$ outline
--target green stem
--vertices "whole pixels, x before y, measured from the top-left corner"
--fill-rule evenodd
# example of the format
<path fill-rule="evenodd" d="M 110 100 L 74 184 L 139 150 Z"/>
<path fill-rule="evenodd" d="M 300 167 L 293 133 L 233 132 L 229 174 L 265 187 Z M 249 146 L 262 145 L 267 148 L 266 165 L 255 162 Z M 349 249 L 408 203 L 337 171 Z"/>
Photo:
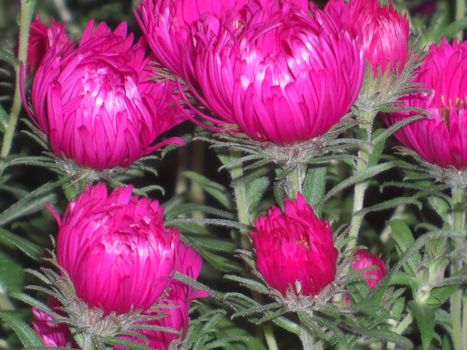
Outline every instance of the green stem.
<path fill-rule="evenodd" d="M 293 199 L 297 197 L 298 192 L 302 193 L 303 189 L 302 188 L 306 173 L 306 166 L 302 165 L 303 164 L 298 164 L 287 174 L 286 179 L 285 187 L 286 193 L 288 198 L 292 198 Z"/>
<path fill-rule="evenodd" d="M 403 320 L 393 327 L 393 331 L 398 334 L 402 335 L 404 331 L 408 328 L 413 321 L 413 318 L 411 313 L 409 312 L 404 318 Z M 396 349 L 396 344 L 389 342 L 386 347 L 387 350 L 392 350 Z"/>
<path fill-rule="evenodd" d="M 465 302 L 466 299 L 464 295 L 463 290 L 460 288 L 451 296 L 450 305 L 452 328 L 452 337 L 454 348 L 456 350 L 465 350 L 467 347 L 467 324 L 465 320 L 467 319 L 467 305 Z M 466 214 L 463 208 L 465 197 L 465 193 L 463 189 L 454 187 L 452 190 L 452 219 L 454 231 L 461 233 L 465 235 L 465 224 Z M 451 274 L 454 275 L 463 268 L 463 259 L 458 259 L 460 260 L 452 264 L 451 269 Z M 455 242 L 455 248 L 462 249 L 465 243 L 465 239 L 457 239 Z"/>
<path fill-rule="evenodd" d="M 234 184 L 233 185 L 236 206 L 237 210 L 238 222 L 247 226 L 250 225 L 250 217 L 249 210 L 250 212 L 249 204 L 247 196 L 245 183 L 241 181 L 235 181 L 240 179 L 243 174 L 243 166 L 244 165 L 240 164 L 231 169 L 231 176 Z M 241 247 L 244 249 L 251 249 L 251 244 L 248 235 L 248 231 L 240 231 L 241 238 L 240 236 Z M 241 157 L 241 153 L 235 150 L 230 153 L 232 159 L 237 159 Z"/>
<path fill-rule="evenodd" d="M 347 246 L 347 250 L 356 246 L 360 229 L 364 218 L 364 214 L 358 212 L 363 209 L 365 193 L 369 185 L 369 180 L 357 183 L 354 187 L 354 193 L 352 213 L 352 217 L 349 230 L 349 237 L 351 238 Z M 358 153 L 358 158 L 355 171 L 357 173 L 365 171 L 369 166 L 370 159 L 373 153 L 373 148 L 371 144 L 372 136 L 372 130 L 373 120 L 377 113 L 372 111 L 361 112 L 361 117 L 366 124 L 361 127 L 365 130 L 366 136 L 366 141 L 368 141 L 368 146 L 361 149 Z"/>
<path fill-rule="evenodd" d="M 307 313 L 308 312 L 299 311 L 298 314 L 300 321 L 301 326 L 300 337 L 303 346 L 303 350 L 324 350 L 324 346 L 323 342 L 317 339 L 312 332 L 312 330 L 306 325 L 312 316 Z"/>
<path fill-rule="evenodd" d="M 16 81 L 15 92 L 14 94 L 12 108 L 10 112 L 8 125 L 4 137 L 0 153 L 0 160 L 1 164 L 0 169 L 0 175 L 3 171 L 3 166 L 6 158 L 9 154 L 11 150 L 13 139 L 17 124 L 21 107 L 20 74 L 20 67 L 16 66 Z M 28 40 L 31 20 L 35 5 L 35 0 L 22 0 L 21 5 L 19 38 L 18 61 L 26 67 L 27 59 Z"/>
<path fill-rule="evenodd" d="M 455 20 L 459 20 L 457 21 L 464 19 L 466 11 L 466 4 L 465 0 L 456 0 Z M 461 31 L 457 34 L 457 38 L 461 41 L 463 40 L 463 31 Z"/>
<path fill-rule="evenodd" d="M 231 176 L 234 184 L 233 185 L 236 206 L 237 210 L 238 222 L 247 226 L 250 225 L 250 209 L 247 195 L 245 182 L 236 180 L 240 179 L 244 175 L 243 164 L 240 164 L 231 169 Z M 269 350 L 278 350 L 277 342 L 275 338 L 273 329 L 270 325 L 266 324 L 261 326 Z M 248 234 L 248 230 L 240 231 L 240 243 L 242 248 L 247 250 L 251 249 L 251 243 Z M 232 160 L 239 159 L 241 156 L 241 152 L 232 149 L 230 156 Z"/>

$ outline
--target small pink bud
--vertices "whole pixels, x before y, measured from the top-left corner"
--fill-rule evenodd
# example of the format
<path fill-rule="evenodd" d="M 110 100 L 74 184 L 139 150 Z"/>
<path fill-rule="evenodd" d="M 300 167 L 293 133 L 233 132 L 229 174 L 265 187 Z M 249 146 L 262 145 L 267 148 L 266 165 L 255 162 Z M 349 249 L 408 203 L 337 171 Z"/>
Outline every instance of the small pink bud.
<path fill-rule="evenodd" d="M 322 289 L 334 280 L 336 272 L 336 265 L 338 253 L 334 245 L 331 227 L 327 222 L 318 218 L 311 207 L 305 200 L 300 192 L 295 200 L 286 199 L 284 212 L 278 207 L 272 207 L 269 211 L 267 216 L 260 216 L 255 223 L 256 230 L 250 232 L 257 258 L 256 263 L 258 269 L 268 284 L 279 291 L 285 296 L 290 288 L 297 294 L 306 295 L 318 295 Z M 301 286 L 301 290 L 297 290 L 297 281 Z"/>
<path fill-rule="evenodd" d="M 57 243 L 57 256 L 59 265 L 65 269 L 74 285 L 77 296 L 83 300 L 91 307 L 101 308 L 107 314 L 113 311 L 120 314 L 139 309 L 146 310 L 154 304 L 168 286 L 172 277 L 179 237 L 179 232 L 173 228 L 166 228 L 163 221 L 163 210 L 157 201 L 132 196 L 132 186 L 116 188 L 110 195 L 103 183 L 88 188 L 78 199 L 69 204 L 60 224 Z"/>
<path fill-rule="evenodd" d="M 467 41 L 460 42 L 456 41 L 451 44 L 444 38 L 439 45 L 435 44 L 431 46 L 423 64 L 418 69 L 413 81 L 419 84 L 420 89 L 427 89 L 431 91 L 410 94 L 403 97 L 399 100 L 401 107 L 425 109 L 432 116 L 412 122 L 398 130 L 395 134 L 399 141 L 407 147 L 412 149 L 428 162 L 444 168 L 453 167 L 461 171 L 467 169 Z M 421 113 L 417 111 L 410 112 L 403 111 L 390 114 L 387 120 L 390 125 L 409 117 Z"/>
<path fill-rule="evenodd" d="M 32 324 L 35 331 L 39 336 L 47 347 L 66 347 L 74 343 L 72 336 L 67 325 L 57 323 L 50 314 L 36 308 L 32 308 L 33 319 Z M 49 306 L 57 313 L 62 313 L 56 308 L 60 305 L 55 299 L 49 298 Z"/>
<path fill-rule="evenodd" d="M 159 144 L 154 144 L 156 138 L 185 119 L 185 115 L 178 103 L 179 98 L 176 94 L 176 83 L 170 81 L 156 82 L 150 79 L 155 75 L 153 64 L 154 58 L 146 55 L 147 47 L 145 41 L 141 40 L 134 44 L 133 34 L 127 34 L 127 25 L 124 21 L 112 32 L 104 22 L 95 27 L 92 20 L 85 30 L 79 42 L 70 42 L 62 24 L 54 23 L 47 30 L 47 45 L 39 45 L 45 52 L 35 75 L 32 87 L 32 118 L 39 129 L 47 135 L 50 146 L 56 156 L 73 160 L 80 166 L 101 170 L 116 167 L 127 167 L 141 157 L 168 143 L 181 143 L 181 138 L 173 138 Z"/>
<path fill-rule="evenodd" d="M 355 259 L 351 266 L 355 270 L 359 270 L 366 269 L 366 271 L 361 271 L 360 274 L 364 277 L 367 284 L 369 288 L 374 288 L 379 282 L 382 279 L 386 276 L 386 267 L 384 261 L 378 257 L 372 254 L 365 250 L 357 250 L 354 254 Z"/>
<path fill-rule="evenodd" d="M 406 16 L 398 13 L 391 2 L 388 6 L 381 6 L 379 0 L 330 0 L 324 9 L 335 21 L 345 29 L 354 37 L 360 40 L 366 59 L 371 65 L 374 75 L 376 75 L 380 72 L 384 74 L 387 70 L 401 72 L 407 63 L 409 52 L 409 37 L 410 31 L 409 22 Z"/>

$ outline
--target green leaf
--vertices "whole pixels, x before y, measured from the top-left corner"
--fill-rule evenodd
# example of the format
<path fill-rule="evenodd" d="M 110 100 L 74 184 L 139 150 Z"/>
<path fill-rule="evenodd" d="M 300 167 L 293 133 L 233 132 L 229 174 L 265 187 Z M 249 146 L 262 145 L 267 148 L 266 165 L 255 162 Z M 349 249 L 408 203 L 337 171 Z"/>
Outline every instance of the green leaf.
<path fill-rule="evenodd" d="M 17 292 L 21 290 L 24 284 L 25 278 L 23 269 L 20 264 L 8 255 L 0 251 L 0 293 L 4 293 Z"/>
<path fill-rule="evenodd" d="M 400 256 L 406 252 L 409 247 L 413 244 L 415 240 L 411 231 L 409 227 L 405 222 L 401 220 L 395 219 L 390 222 L 391 232 L 391 237 L 395 243 L 397 251 Z M 417 253 L 408 259 L 407 264 L 404 264 L 404 269 L 409 272 L 415 277 L 417 269 L 421 262 L 421 256 Z"/>
<path fill-rule="evenodd" d="M 364 215 L 368 213 L 378 211 L 385 210 L 397 207 L 401 205 L 416 205 L 421 211 L 422 207 L 422 203 L 416 199 L 412 197 L 400 197 L 392 199 L 377 204 L 372 206 L 368 207 L 356 212 L 355 214 L 364 214 Z"/>
<path fill-rule="evenodd" d="M 125 347 L 126 348 L 136 350 L 151 350 L 151 348 L 147 346 L 137 343 L 117 338 L 110 337 L 106 337 L 102 339 L 106 344 L 113 345 L 120 345 Z"/>
<path fill-rule="evenodd" d="M 68 180 L 67 176 L 61 180 L 43 185 L 37 189 L 31 192 L 0 214 L 0 226 L 3 226 L 8 223 L 20 217 L 34 213 L 43 209 L 45 204 L 52 202 L 55 197 L 55 193 L 50 193 L 56 188 Z"/>
<path fill-rule="evenodd" d="M 25 348 L 31 348 L 36 347 L 43 348 L 44 344 L 39 337 L 28 324 L 27 324 L 19 318 L 12 312 L 0 312 L 0 319 L 12 329 L 16 334 Z"/>
<path fill-rule="evenodd" d="M 14 246 L 33 259 L 38 260 L 43 254 L 43 248 L 34 243 L 33 243 L 28 240 L 21 237 L 2 228 L 0 228 L 0 242 L 5 244 Z"/>
<path fill-rule="evenodd" d="M 459 289 L 459 285 L 453 285 L 449 286 L 446 286 L 442 287 L 434 288 L 430 291 L 430 295 L 427 301 L 426 300 L 426 304 L 434 307 L 438 307 L 445 303 L 454 292 L 455 292 Z"/>
<path fill-rule="evenodd" d="M 13 53 L 1 48 L 0 49 L 0 60 L 4 61 L 10 64 L 16 68 L 18 65 L 18 60 L 16 56 Z"/>
<path fill-rule="evenodd" d="M 341 182 L 330 190 L 319 203 L 321 205 L 325 203 L 329 199 L 336 194 L 345 189 L 356 184 L 367 180 L 374 177 L 379 174 L 392 168 L 396 165 L 390 161 L 385 163 L 379 164 L 368 168 L 363 171 L 357 173 Z"/>
<path fill-rule="evenodd" d="M 0 132 L 4 133 L 7 128 L 9 120 L 9 116 L 8 114 L 2 106 L 0 104 Z"/>
<path fill-rule="evenodd" d="M 227 209 L 232 209 L 232 201 L 230 195 L 230 191 L 224 186 L 211 180 L 204 176 L 196 173 L 192 171 L 186 171 L 181 175 L 197 183 L 208 193 L 212 196 Z"/>
<path fill-rule="evenodd" d="M 432 307 L 427 305 L 418 303 L 414 301 L 410 301 L 408 304 L 412 314 L 417 323 L 421 335 L 423 350 L 429 350 L 430 346 L 434 334 L 435 320 L 435 313 Z"/>
<path fill-rule="evenodd" d="M 327 169 L 326 165 L 321 167 L 314 167 L 309 169 L 303 184 L 303 194 L 307 201 L 312 204 L 319 203 L 323 197 L 325 192 Z M 319 210 L 315 210 L 316 214 L 320 217 L 321 211 L 320 207 Z"/>
<path fill-rule="evenodd" d="M 252 180 L 246 184 L 246 195 L 248 199 L 248 205 L 253 211 L 257 208 L 265 192 L 269 187 L 271 180 L 266 176 L 261 176 L 263 177 L 258 177 Z"/>

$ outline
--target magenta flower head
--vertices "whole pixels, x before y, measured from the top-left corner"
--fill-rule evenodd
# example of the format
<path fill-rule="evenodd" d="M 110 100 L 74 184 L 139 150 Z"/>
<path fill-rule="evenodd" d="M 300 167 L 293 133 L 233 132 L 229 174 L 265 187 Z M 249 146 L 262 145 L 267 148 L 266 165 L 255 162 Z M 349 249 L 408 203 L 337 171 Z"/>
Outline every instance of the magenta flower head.
<path fill-rule="evenodd" d="M 379 281 L 385 277 L 387 273 L 385 264 L 383 260 L 365 250 L 358 250 L 354 252 L 354 257 L 355 259 L 351 265 L 353 269 L 357 271 L 362 270 L 366 270 L 359 272 L 364 278 L 369 288 L 375 288 Z"/>
<path fill-rule="evenodd" d="M 253 139 L 262 142 L 270 142 L 280 145 L 290 145 L 304 142 L 324 134 L 344 116 L 357 98 L 363 78 L 363 61 L 359 48 L 346 32 L 338 29 L 326 14 L 317 9 L 310 15 L 291 5 L 279 6 L 272 2 L 247 13 L 238 29 L 232 30 L 239 19 L 233 17 L 234 24 L 221 23 L 216 33 L 207 25 L 198 25 L 193 30 L 195 59 L 192 67 L 187 69 L 193 77 L 190 83 L 195 96 L 219 117 L 203 116 L 210 124 L 212 129 L 223 131 L 234 127 Z"/>
<path fill-rule="evenodd" d="M 170 348 L 171 343 L 177 340 L 182 341 L 186 336 L 189 324 L 189 311 L 191 301 L 197 298 L 208 297 L 207 293 L 203 291 L 195 291 L 190 287 L 174 279 L 169 286 L 167 294 L 158 304 L 169 306 L 166 308 L 162 307 L 155 311 L 146 313 L 147 315 L 159 317 L 153 321 L 149 321 L 149 325 L 171 328 L 179 333 L 164 332 L 149 330 L 137 330 L 148 339 L 148 344 L 151 349 L 166 350 Z M 175 266 L 175 270 L 192 278 L 197 279 L 201 271 L 202 265 L 202 258 L 195 250 L 180 241 L 177 250 L 177 257 Z M 141 339 L 129 336 L 124 338 L 135 342 L 144 343 Z"/>
<path fill-rule="evenodd" d="M 133 35 L 127 33 L 127 26 L 124 21 L 113 33 L 104 22 L 95 27 L 91 20 L 78 43 L 70 43 L 62 25 L 56 31 L 48 30 L 48 47 L 34 78 L 32 92 L 33 119 L 39 129 L 47 135 L 52 150 L 57 156 L 74 160 L 80 166 L 101 170 L 120 166 L 125 168 L 141 157 L 168 143 L 181 143 L 181 139 L 175 138 L 154 145 L 155 138 L 180 122 L 186 117 L 177 102 L 178 98 L 175 94 L 176 84 L 172 82 L 157 82 L 150 80 L 153 75 L 152 58 L 146 55 L 146 44 L 142 39 L 133 46 Z"/>
<path fill-rule="evenodd" d="M 451 46 L 444 38 L 440 45 L 432 44 L 423 64 L 418 70 L 414 78 L 415 82 L 420 84 L 420 88 L 432 91 L 415 93 L 403 97 L 400 101 L 403 107 L 426 109 L 430 113 L 431 117 L 410 123 L 397 131 L 395 135 L 402 144 L 412 149 L 428 162 L 443 168 L 453 167 L 458 170 L 465 170 L 467 165 L 467 78 L 467 40 L 461 43 L 454 41 Z M 397 112 L 390 115 L 387 120 L 392 124 L 419 113 L 414 112 Z"/>
<path fill-rule="evenodd" d="M 269 210 L 268 215 L 259 217 L 255 223 L 255 230 L 250 233 L 256 254 L 256 264 L 259 271 L 270 286 L 280 292 L 285 296 L 292 291 L 297 295 L 316 296 L 335 278 L 338 252 L 334 245 L 331 227 L 327 222 L 318 218 L 311 207 L 300 192 L 295 200 L 286 199 L 284 212 L 278 207 L 273 207 Z"/>
<path fill-rule="evenodd" d="M 126 313 L 133 309 L 147 310 L 156 302 L 170 283 L 173 273 L 179 237 L 179 232 L 173 228 L 165 228 L 163 220 L 163 210 L 157 201 L 132 196 L 132 186 L 121 187 L 108 194 L 104 183 L 88 188 L 78 199 L 70 203 L 62 219 L 58 218 L 60 224 L 57 243 L 57 256 L 59 265 L 67 272 L 75 288 L 77 296 L 83 300 L 91 307 L 101 308 L 106 315 L 111 312 Z"/>
<path fill-rule="evenodd" d="M 346 29 L 350 32 L 350 34 L 360 40 L 367 61 L 371 66 L 374 75 L 388 71 L 401 73 L 408 60 L 409 50 L 409 38 L 410 30 L 408 18 L 395 10 L 392 3 L 385 6 L 381 6 L 379 0 L 330 0 L 326 6 L 325 11 Z"/>
<path fill-rule="evenodd" d="M 153 52 L 159 62 L 166 67 L 179 76 L 184 77 L 182 61 L 186 59 L 187 41 L 191 40 L 190 35 L 190 27 L 199 20 L 208 16 L 220 19 L 242 10 L 243 8 L 250 0 L 220 0 L 216 1 L 208 0 L 143 0 L 139 5 L 136 17 L 141 28 L 146 37 Z M 305 10 L 308 6 L 306 0 L 287 0 L 296 4 Z"/>

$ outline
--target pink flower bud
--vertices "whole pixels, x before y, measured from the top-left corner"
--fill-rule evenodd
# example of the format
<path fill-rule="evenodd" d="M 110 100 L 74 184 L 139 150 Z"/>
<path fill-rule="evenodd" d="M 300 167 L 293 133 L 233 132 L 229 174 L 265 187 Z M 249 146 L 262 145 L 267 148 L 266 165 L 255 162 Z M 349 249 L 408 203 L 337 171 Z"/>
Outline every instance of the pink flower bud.
<path fill-rule="evenodd" d="M 463 170 L 467 168 L 467 78 L 467 41 L 460 43 L 455 40 L 451 46 L 444 38 L 441 44 L 431 46 L 423 64 L 418 69 L 413 81 L 420 84 L 419 88 L 432 90 L 428 92 L 415 93 L 402 97 L 400 101 L 403 107 L 426 109 L 432 116 L 408 124 L 395 133 L 400 142 L 407 147 L 412 149 L 428 162 L 444 168 L 454 167 L 458 170 Z M 398 112 L 390 115 L 387 120 L 391 125 L 420 112 Z"/>
<path fill-rule="evenodd" d="M 374 288 L 379 282 L 382 279 L 386 276 L 386 267 L 384 261 L 378 257 L 372 254 L 365 250 L 357 250 L 354 254 L 355 259 L 351 266 L 355 270 L 361 270 L 366 269 L 366 271 L 361 271 L 360 274 L 364 277 L 367 284 L 369 288 Z"/>
<path fill-rule="evenodd" d="M 222 131 L 234 127 L 257 141 L 269 141 L 283 146 L 305 142 L 323 134 L 342 119 L 358 96 L 363 77 L 363 61 L 359 48 L 346 32 L 339 30 L 326 14 L 316 8 L 311 15 L 290 6 L 279 6 L 271 2 L 248 12 L 240 22 L 235 16 L 220 23 L 216 32 L 207 20 L 193 28 L 195 59 L 192 67 L 187 68 L 192 78 L 189 82 L 196 97 L 207 107 L 216 113 L 216 117 L 202 115 L 204 119 L 215 125 L 214 129 Z"/>
<path fill-rule="evenodd" d="M 68 273 L 75 287 L 77 296 L 86 302 L 89 306 L 103 309 L 106 314 L 111 312 L 126 313 L 133 309 L 147 310 L 158 300 L 162 293 L 168 286 L 172 277 L 179 236 L 179 232 L 173 228 L 166 229 L 163 220 L 163 210 L 157 201 L 132 196 L 132 186 L 121 187 L 108 194 L 104 183 L 88 188 L 78 199 L 70 203 L 60 223 L 57 245 L 57 256 L 59 265 Z"/>
<path fill-rule="evenodd" d="M 333 17 L 335 21 L 343 26 L 354 37 L 358 38 L 361 42 L 362 48 L 375 76 L 379 73 L 385 73 L 387 70 L 401 72 L 407 63 L 409 51 L 409 35 L 410 31 L 409 22 L 406 16 L 398 13 L 391 2 L 388 6 L 381 6 L 379 0 L 330 0 L 326 6 L 325 11 Z"/>
<path fill-rule="evenodd" d="M 217 1 L 207 0 L 143 0 L 139 6 L 137 14 L 137 20 L 150 45 L 152 50 L 159 62 L 176 74 L 183 77 L 184 76 L 182 60 L 186 59 L 187 41 L 192 40 L 189 33 L 190 27 L 197 21 L 204 17 L 211 16 L 220 19 L 232 14 L 242 9 L 250 0 L 221 0 Z M 306 0 L 286 0 L 306 10 L 308 6 Z"/>
<path fill-rule="evenodd" d="M 47 347 L 68 347 L 70 344 L 75 345 L 71 334 L 67 325 L 57 323 L 51 315 L 37 308 L 32 308 L 33 319 L 32 324 L 35 331 L 39 336 Z M 58 309 L 59 303 L 54 298 L 49 298 L 49 305 L 56 313 L 60 314 L 62 312 Z"/>
<path fill-rule="evenodd" d="M 152 64 L 153 58 L 146 56 L 146 44 L 142 39 L 133 46 L 133 35 L 127 33 L 127 26 L 124 21 L 113 33 L 104 22 L 95 27 L 92 20 L 85 30 L 79 42 L 70 43 L 63 26 L 55 23 L 47 31 L 48 42 L 46 51 L 33 81 L 32 94 L 33 119 L 36 124 L 47 136 L 51 147 L 56 156 L 74 160 L 78 165 L 101 170 L 118 166 L 127 167 L 139 158 L 168 143 L 181 143 L 181 139 L 173 138 L 159 144 L 154 144 L 155 139 L 162 133 L 184 120 L 185 116 L 177 102 L 179 98 L 175 94 L 176 84 L 172 82 L 154 82 L 151 78 L 155 75 Z"/>
<path fill-rule="evenodd" d="M 195 291 L 190 287 L 176 280 L 172 280 L 169 286 L 168 293 L 162 300 L 157 303 L 160 305 L 166 305 L 169 307 L 158 309 L 153 312 L 147 312 L 146 314 L 152 316 L 164 316 L 153 321 L 147 323 L 153 326 L 160 326 L 170 328 L 179 332 L 179 334 L 149 330 L 137 330 L 147 338 L 149 347 L 153 349 L 164 350 L 169 349 L 171 343 L 176 340 L 182 340 L 185 338 L 189 324 L 189 310 L 191 301 L 196 298 L 207 297 L 208 293 L 201 291 Z M 198 278 L 202 265 L 202 258 L 194 249 L 181 242 L 178 247 L 175 267 L 175 271 L 182 273 L 194 279 Z M 140 339 L 128 336 L 122 338 L 143 344 L 144 342 Z"/>
<path fill-rule="evenodd" d="M 278 290 L 285 296 L 289 290 L 302 295 L 318 295 L 322 289 L 334 280 L 336 272 L 336 265 L 338 253 L 334 245 L 331 227 L 327 222 L 319 219 L 300 192 L 295 200 L 285 199 L 285 212 L 278 207 L 272 207 L 269 211 L 267 216 L 260 216 L 255 223 L 255 231 L 250 232 L 256 254 L 256 264 L 259 271 L 270 286 Z M 301 284 L 301 289 L 297 290 L 297 282 Z"/>

